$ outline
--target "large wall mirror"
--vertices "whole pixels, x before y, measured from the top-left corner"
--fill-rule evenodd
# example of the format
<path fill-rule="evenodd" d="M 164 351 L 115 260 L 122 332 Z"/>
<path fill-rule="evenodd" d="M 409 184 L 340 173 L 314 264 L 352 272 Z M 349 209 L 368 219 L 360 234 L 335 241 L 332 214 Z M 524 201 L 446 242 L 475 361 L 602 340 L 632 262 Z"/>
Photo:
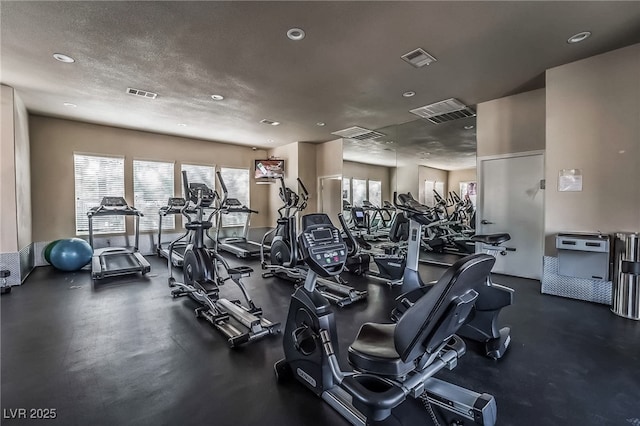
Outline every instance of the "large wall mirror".
<path fill-rule="evenodd" d="M 382 136 L 364 140 L 344 139 L 343 150 L 342 198 L 345 205 L 360 206 L 366 201 L 377 206 L 384 206 L 384 201 L 393 202 L 393 192 L 410 193 L 420 202 L 431 207 L 438 203 L 438 197 L 442 197 L 447 202 L 449 214 L 453 212 L 456 200 L 466 200 L 475 206 L 476 198 L 476 117 L 469 117 L 436 124 L 424 119 L 419 119 L 374 130 Z"/>

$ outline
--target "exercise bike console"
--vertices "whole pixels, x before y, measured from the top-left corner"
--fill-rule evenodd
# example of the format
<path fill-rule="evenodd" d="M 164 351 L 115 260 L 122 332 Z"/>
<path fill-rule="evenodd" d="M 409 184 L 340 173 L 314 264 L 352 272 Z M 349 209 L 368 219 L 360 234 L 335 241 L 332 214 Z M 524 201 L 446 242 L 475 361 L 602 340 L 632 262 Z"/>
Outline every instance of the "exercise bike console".
<path fill-rule="evenodd" d="M 325 277 L 333 276 L 337 275 L 341 272 L 347 257 L 347 247 L 340 234 L 339 230 L 329 223 L 316 223 L 305 228 L 299 237 L 299 244 L 304 262 L 315 272 L 320 276 Z M 314 217 L 326 215 L 308 215 L 304 217 L 310 219 Z"/>

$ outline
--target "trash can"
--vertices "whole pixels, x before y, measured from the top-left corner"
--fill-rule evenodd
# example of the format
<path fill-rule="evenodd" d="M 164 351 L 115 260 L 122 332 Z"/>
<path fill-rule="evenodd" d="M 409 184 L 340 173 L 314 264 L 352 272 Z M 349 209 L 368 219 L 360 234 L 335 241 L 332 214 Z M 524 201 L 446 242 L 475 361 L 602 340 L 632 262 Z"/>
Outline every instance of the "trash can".
<path fill-rule="evenodd" d="M 640 233 L 617 233 L 614 250 L 615 255 L 614 262 L 614 271 L 612 293 L 612 304 L 611 311 L 617 315 L 630 319 L 636 320 L 640 320 Z"/>

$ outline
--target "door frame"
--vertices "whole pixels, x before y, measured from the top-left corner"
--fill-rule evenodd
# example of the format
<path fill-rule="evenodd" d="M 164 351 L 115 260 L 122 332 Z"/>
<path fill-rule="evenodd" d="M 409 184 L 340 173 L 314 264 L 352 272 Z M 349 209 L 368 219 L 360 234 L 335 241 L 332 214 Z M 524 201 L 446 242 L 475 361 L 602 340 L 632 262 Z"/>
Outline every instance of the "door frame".
<path fill-rule="evenodd" d="M 479 229 L 480 221 L 483 216 L 483 212 L 485 192 L 483 184 L 483 175 L 484 171 L 483 166 L 484 162 L 493 160 L 515 158 L 526 157 L 542 155 L 542 180 L 546 180 L 546 163 L 545 150 L 534 150 L 521 152 L 477 157 L 477 171 L 476 175 L 477 181 L 477 193 L 476 216 L 476 230 Z M 542 220 L 541 225 L 542 251 L 540 261 L 540 276 L 542 276 L 542 265 L 545 248 L 545 201 L 546 197 L 543 195 L 542 204 Z M 476 246 L 476 253 L 481 245 L 479 242 Z M 546 181 L 545 186 L 546 189 Z"/>

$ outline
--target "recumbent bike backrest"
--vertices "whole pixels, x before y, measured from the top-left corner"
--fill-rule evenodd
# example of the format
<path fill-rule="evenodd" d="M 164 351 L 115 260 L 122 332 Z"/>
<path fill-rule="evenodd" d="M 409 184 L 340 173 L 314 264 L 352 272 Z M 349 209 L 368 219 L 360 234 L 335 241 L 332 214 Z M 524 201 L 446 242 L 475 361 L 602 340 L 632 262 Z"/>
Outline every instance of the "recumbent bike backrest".
<path fill-rule="evenodd" d="M 431 354 L 456 331 L 462 325 L 473 306 L 477 293 L 474 289 L 480 283 L 484 283 L 495 262 L 495 257 L 486 254 L 480 253 L 465 257 L 453 264 L 429 291 L 407 310 L 397 323 L 394 335 L 394 342 L 396 350 L 404 362 L 412 361 L 425 352 Z M 455 312 L 459 307 L 461 312 Z M 470 296 L 474 300 L 469 301 Z"/>

